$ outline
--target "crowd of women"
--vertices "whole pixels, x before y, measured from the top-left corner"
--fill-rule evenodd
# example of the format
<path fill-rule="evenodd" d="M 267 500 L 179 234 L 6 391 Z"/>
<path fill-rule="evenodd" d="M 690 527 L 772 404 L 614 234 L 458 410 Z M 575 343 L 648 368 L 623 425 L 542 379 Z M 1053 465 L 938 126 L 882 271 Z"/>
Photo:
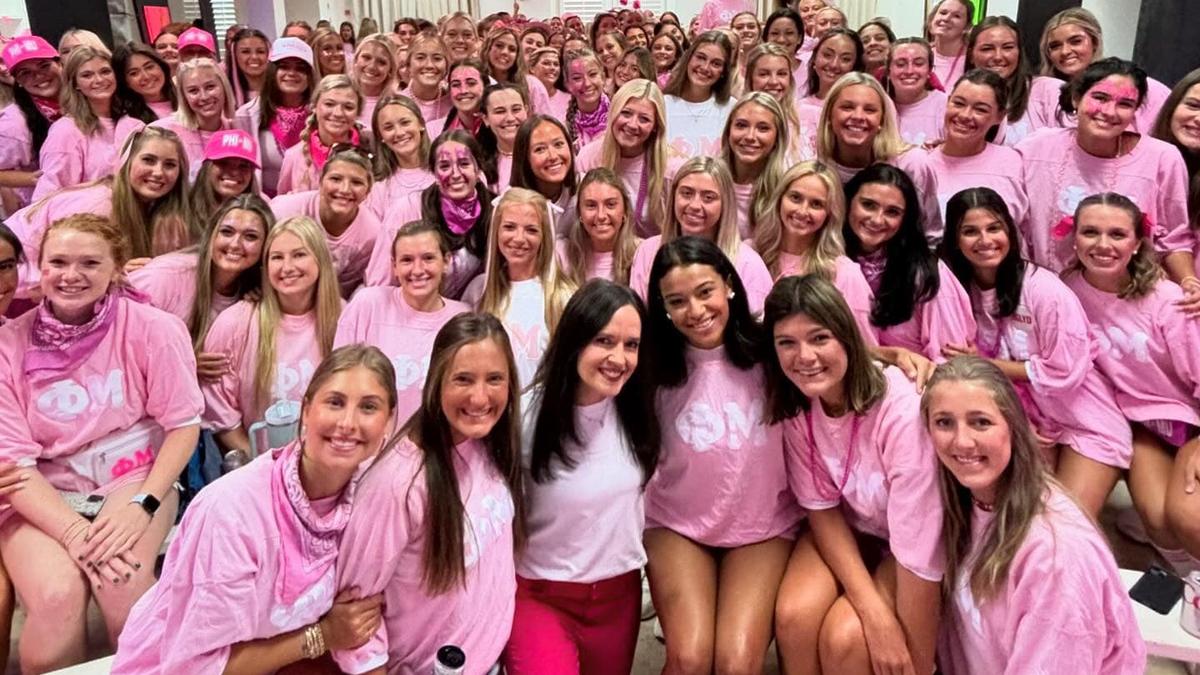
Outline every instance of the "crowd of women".
<path fill-rule="evenodd" d="M 975 18 L 971 0 L 940 0 L 927 18 L 925 37 L 895 37 L 886 16 L 855 29 L 829 0 L 801 0 L 765 16 L 712 2 L 684 30 L 676 16 L 632 10 L 534 21 L 510 14 L 398 20 L 390 33 L 291 22 L 280 38 L 234 26 L 222 46 L 203 29 L 171 23 L 151 43 L 109 47 L 87 31 L 70 31 L 56 48 L 39 36 L 17 36 L 0 53 L 11 100 L 0 121 L 0 419 L 0 644 L 20 603 L 19 664 L 34 674 L 85 660 L 88 603 L 97 602 L 120 673 L 251 673 L 305 665 L 333 672 L 426 673 L 465 654 L 465 672 L 629 674 L 637 646 L 645 571 L 671 674 L 760 672 L 772 640 L 785 673 L 1143 673 L 1147 656 L 1110 548 L 1095 520 L 1117 481 L 1126 480 L 1135 508 L 1120 514 L 1120 530 L 1151 545 L 1178 574 L 1200 569 L 1200 280 L 1197 276 L 1200 146 L 1200 69 L 1168 89 L 1130 61 L 1104 57 L 1101 27 L 1087 10 L 1065 10 L 1046 23 L 1033 66 L 1010 17 Z M 225 471 L 181 507 L 180 476 L 193 488 L 219 473 Z"/>

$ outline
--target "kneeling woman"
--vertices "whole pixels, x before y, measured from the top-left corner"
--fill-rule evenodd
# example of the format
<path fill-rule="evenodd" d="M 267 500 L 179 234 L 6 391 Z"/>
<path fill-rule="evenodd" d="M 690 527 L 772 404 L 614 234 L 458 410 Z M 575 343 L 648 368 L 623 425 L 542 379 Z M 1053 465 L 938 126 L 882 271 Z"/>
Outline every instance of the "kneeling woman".
<path fill-rule="evenodd" d="M 421 406 L 398 433 L 400 441 L 380 454 L 358 484 L 355 509 L 341 543 L 338 587 L 367 595 L 384 592 L 384 626 L 361 648 L 334 652 L 334 659 L 346 673 L 363 673 L 384 668 L 414 673 L 431 673 L 436 652 L 445 644 L 458 645 L 469 657 L 464 675 L 484 675 L 498 661 L 510 633 L 516 589 L 513 549 L 523 540 L 524 525 L 517 380 L 508 337 L 500 321 L 491 315 L 473 313 L 456 316 L 441 329 L 434 343 Z"/>
<path fill-rule="evenodd" d="M 178 319 L 133 298 L 124 286 L 122 270 L 129 246 L 119 228 L 107 218 L 84 214 L 55 221 L 46 232 L 40 250 L 42 304 L 0 328 L 0 460 L 26 467 L 26 487 L 6 497 L 12 508 L 0 524 L 0 553 L 27 614 L 19 645 L 22 670 L 44 673 L 82 661 L 85 655 L 87 602 L 94 594 L 114 644 L 134 603 L 152 585 L 155 557 L 174 519 L 178 499 L 173 487 L 197 443 L 203 402 L 195 378 L 196 366 L 186 329 Z M 91 523 L 75 510 L 90 505 L 89 494 L 104 497 L 97 519 Z"/>
<path fill-rule="evenodd" d="M 834 285 L 814 275 L 781 279 L 766 300 L 764 327 L 774 344 L 766 369 L 770 421 L 783 423 L 789 482 L 799 504 L 808 510 L 811 532 L 801 537 L 792 552 L 776 605 L 777 638 L 784 667 L 788 672 L 862 673 L 879 672 L 932 672 L 940 602 L 939 589 L 944 564 L 937 535 L 941 521 L 934 452 L 921 428 L 918 393 L 900 369 L 876 367 L 850 310 Z"/>
<path fill-rule="evenodd" d="M 121 639 L 113 667 L 113 673 L 208 672 L 234 673 L 271 671 L 336 650 L 362 646 L 381 624 L 381 597 L 360 598 L 336 593 L 335 570 L 339 542 L 350 518 L 355 492 L 351 486 L 361 463 L 381 449 L 395 404 L 394 372 L 386 357 L 375 348 L 356 344 L 333 352 L 315 372 L 303 396 L 300 440 L 262 454 L 254 462 L 207 487 L 191 505 L 169 550 L 160 580 L 134 608 Z"/>
<path fill-rule="evenodd" d="M 772 607 L 802 513 L 787 488 L 781 426 L 766 420 L 761 328 L 751 315 L 746 290 L 734 266 L 715 243 L 692 235 L 669 242 L 656 253 L 650 276 L 648 354 L 657 391 L 656 409 L 659 419 L 673 421 L 664 427 L 660 463 L 646 490 L 646 545 L 651 592 L 666 639 L 666 672 L 760 672 L 772 632 Z"/>
<path fill-rule="evenodd" d="M 518 588 L 513 630 L 504 661 L 509 674 L 629 673 L 632 668 L 640 620 L 641 596 L 640 570 L 647 560 L 641 537 L 644 524 L 643 489 L 657 462 L 660 433 L 645 375 L 648 366 L 638 364 L 646 309 L 630 289 L 602 279 L 588 284 L 569 301 L 560 326 L 547 351 L 524 413 L 523 449 L 527 489 L 528 541 L 517 562 Z"/>
<path fill-rule="evenodd" d="M 922 400 L 922 414 L 942 466 L 939 475 L 944 506 L 942 538 L 946 551 L 945 594 L 948 600 L 946 622 L 939 646 L 940 671 L 952 675 L 984 673 L 1086 672 L 1101 675 L 1122 675 L 1145 672 L 1146 652 L 1131 606 L 1106 539 L 1086 513 L 1045 470 L 1035 434 L 1024 413 L 1016 392 L 1000 368 L 974 357 L 957 357 L 937 368 Z"/>

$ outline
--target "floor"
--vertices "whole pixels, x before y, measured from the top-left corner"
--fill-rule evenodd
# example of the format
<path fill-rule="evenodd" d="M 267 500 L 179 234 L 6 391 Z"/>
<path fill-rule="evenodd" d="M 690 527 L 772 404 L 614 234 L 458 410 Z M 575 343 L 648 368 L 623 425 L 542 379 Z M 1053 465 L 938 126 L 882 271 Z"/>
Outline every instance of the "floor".
<path fill-rule="evenodd" d="M 1101 523 L 1114 544 L 1117 560 L 1121 567 L 1129 569 L 1144 569 L 1155 560 L 1155 553 L 1149 548 L 1132 542 L 1116 532 L 1114 521 L 1117 510 L 1129 504 L 1128 494 L 1121 483 L 1110 499 L 1108 505 L 1102 514 Z M 636 661 L 633 673 L 637 675 L 650 675 L 661 671 L 664 658 L 663 646 L 652 635 L 652 620 L 642 624 Z M 99 658 L 111 652 L 104 643 L 103 626 L 94 606 L 89 614 L 89 634 L 94 636 L 89 647 L 89 658 Z M 1186 675 L 1186 669 L 1177 662 L 1155 659 L 1148 666 L 1146 675 Z M 6 671 L 7 675 L 18 675 L 15 636 L 19 635 L 23 619 L 19 609 L 15 621 L 9 662 Z M 775 657 L 772 652 L 768 657 L 764 674 L 775 675 L 780 672 Z"/>

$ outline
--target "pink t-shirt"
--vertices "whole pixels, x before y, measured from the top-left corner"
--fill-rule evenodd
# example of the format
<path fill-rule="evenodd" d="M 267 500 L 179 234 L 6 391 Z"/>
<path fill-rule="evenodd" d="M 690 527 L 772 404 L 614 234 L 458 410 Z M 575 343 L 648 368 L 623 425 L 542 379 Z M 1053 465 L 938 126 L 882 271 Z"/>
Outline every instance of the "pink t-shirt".
<path fill-rule="evenodd" d="M 1023 179 L 1023 164 L 1021 156 L 1012 148 L 989 143 L 980 154 L 967 157 L 958 157 L 945 154 L 943 145 L 928 153 L 930 167 L 938 177 L 938 201 L 941 212 L 946 214 L 946 206 L 952 196 L 966 189 L 977 187 L 986 187 L 995 190 L 1003 199 L 1020 231 L 1024 232 L 1029 207 Z"/>
<path fill-rule="evenodd" d="M 933 51 L 933 59 L 932 70 L 936 75 L 946 91 L 950 91 L 959 78 L 964 74 L 965 70 L 966 57 L 965 48 L 954 56 L 944 56 L 935 49 Z"/>
<path fill-rule="evenodd" d="M 573 411 L 555 410 L 562 413 L 575 415 L 577 436 L 584 441 L 580 444 L 565 439 L 565 450 L 576 464 L 569 470 L 556 461 L 552 463 L 553 477 L 543 483 L 536 483 L 529 472 L 533 436 L 543 390 L 538 388 L 522 402 L 524 417 L 523 449 L 525 466 L 526 540 L 523 552 L 517 562 L 517 573 L 524 578 L 583 583 L 603 581 L 640 568 L 647 562 L 642 540 L 644 513 L 641 468 L 633 454 L 612 398 L 587 406 L 573 406 Z"/>
<path fill-rule="evenodd" d="M 28 298 L 31 290 L 40 284 L 39 254 L 45 231 L 51 223 L 72 215 L 87 213 L 107 217 L 112 214 L 112 188 L 109 184 L 101 183 L 83 188 L 65 190 L 54 193 L 49 197 L 23 208 L 5 220 L 5 224 L 14 232 L 23 245 L 26 260 L 20 267 L 17 297 Z"/>
<path fill-rule="evenodd" d="M 444 94 L 430 101 L 426 101 L 413 95 L 410 88 L 401 91 L 400 94 L 411 98 L 416 104 L 422 115 L 423 120 L 427 124 L 434 120 L 445 118 L 449 113 L 453 106 L 450 98 L 448 94 Z"/>
<path fill-rule="evenodd" d="M 489 186 L 495 194 L 501 194 L 508 189 L 511 183 L 511 177 L 513 162 L 513 158 L 512 154 L 508 154 L 498 151 L 496 155 L 497 182 L 493 185 Z"/>
<path fill-rule="evenodd" d="M 1013 148 L 1039 129 L 1059 126 L 1054 117 L 1053 112 L 1056 108 L 1062 81 L 1052 77 L 1034 76 L 1030 83 L 1030 92 L 1025 114 L 1015 122 L 1008 121 L 1007 116 L 1001 123 L 994 142 Z"/>
<path fill-rule="evenodd" d="M 169 100 L 163 100 L 165 101 L 150 102 L 146 102 L 147 107 L 155 114 L 158 119 L 163 119 L 169 117 L 174 114 L 175 109 Z"/>
<path fill-rule="evenodd" d="M 901 136 L 905 142 L 917 146 L 923 146 L 928 143 L 934 143 L 942 141 L 944 137 L 944 123 L 948 97 L 946 93 L 936 90 L 931 90 L 919 101 L 906 105 L 896 104 L 896 108 Z"/>
<path fill-rule="evenodd" d="M 455 315 L 470 311 L 469 305 L 453 300 L 445 300 L 442 309 L 432 312 L 424 312 L 413 309 L 404 298 L 402 289 L 392 286 L 361 288 L 341 313 L 333 348 L 355 343 L 364 343 L 378 347 L 391 361 L 395 370 L 397 390 L 396 419 L 402 423 L 419 408 L 433 344 L 438 331 Z"/>
<path fill-rule="evenodd" d="M 548 98 L 550 109 L 549 115 L 560 120 L 566 120 L 567 111 L 571 96 L 567 92 L 557 89 L 552 93 L 548 93 Z"/>
<path fill-rule="evenodd" d="M 984 291 L 972 285 L 971 293 L 978 329 L 977 348 L 985 357 L 1024 362 L 1029 382 L 1014 382 L 1030 417 L 1041 433 L 1071 447 L 1085 457 L 1110 466 L 1128 468 L 1132 452 L 1132 440 L 1129 426 L 1116 403 L 1111 385 L 1093 363 L 1100 347 L 1091 333 L 1087 317 L 1078 299 L 1057 276 L 1045 269 L 1028 263 L 1022 287 L 1020 304 L 1012 315 L 997 319 L 998 305 L 995 289 Z"/>
<path fill-rule="evenodd" d="M 890 366 L 883 370 L 887 386 L 886 395 L 861 416 L 852 413 L 832 418 L 826 415 L 820 401 L 813 401 L 810 409 L 783 423 L 788 481 L 798 503 L 808 510 L 825 510 L 840 506 L 851 528 L 884 539 L 899 564 L 924 580 L 939 581 L 945 569 L 940 534 L 942 523 L 942 504 L 939 492 L 936 455 L 920 414 L 920 396 L 901 370 Z"/>
<path fill-rule="evenodd" d="M 120 638 L 112 673 L 126 675 L 178 672 L 219 674 L 226 669 L 234 644 L 278 635 L 316 623 L 332 606 L 336 594 L 334 563 L 314 554 L 312 544 L 295 547 L 306 558 L 288 563 L 293 566 L 326 568 L 315 583 L 294 598 L 281 596 L 283 561 L 281 539 L 291 536 L 304 538 L 304 525 L 289 503 L 280 508 L 274 501 L 272 474 L 277 452 L 267 452 L 256 458 L 253 462 L 206 487 L 189 506 L 168 551 L 159 581 L 134 605 Z"/>
<path fill-rule="evenodd" d="M 247 431 L 256 422 L 262 420 L 266 409 L 278 404 L 298 412 L 303 394 L 313 374 L 323 357 L 316 333 L 316 318 L 313 312 L 303 315 L 283 315 L 276 328 L 275 347 L 276 364 L 272 385 L 263 402 L 256 401 L 255 376 L 258 360 L 259 323 L 255 304 L 242 300 L 220 314 L 214 322 L 205 340 L 203 351 L 227 354 L 230 368 L 217 381 L 202 383 L 205 405 L 204 420 L 206 428 L 216 431 L 225 431 L 240 427 Z"/>
<path fill-rule="evenodd" d="M 751 220 L 751 202 L 756 183 L 733 183 L 737 214 L 737 221 L 739 233 L 739 239 L 745 240 L 753 238 L 753 232 Z"/>
<path fill-rule="evenodd" d="M 1162 279 L 1147 296 L 1134 300 L 1120 300 L 1116 295 L 1095 289 L 1079 274 L 1071 274 L 1064 281 L 1078 296 L 1100 346 L 1096 364 L 1114 386 L 1117 403 L 1127 419 L 1139 422 L 1163 420 L 1200 425 L 1199 403 L 1200 391 L 1200 325 L 1190 319 L 1174 304 L 1183 298 L 1182 290 L 1172 282 Z"/>
<path fill-rule="evenodd" d="M 365 272 L 377 239 L 383 229 L 378 219 L 364 206 L 360 206 L 357 215 L 345 231 L 337 237 L 325 232 L 326 238 L 337 274 L 342 296 L 347 298 L 363 281 Z M 282 195 L 272 200 L 271 206 L 277 219 L 282 220 L 294 216 L 306 216 L 321 224 L 319 213 L 320 192 L 314 191 Z"/>
<path fill-rule="evenodd" d="M 378 96 L 368 96 L 364 93 L 362 97 L 363 102 L 358 119 L 358 123 L 363 129 L 370 130 L 372 127 L 372 119 L 380 97 Z"/>
<path fill-rule="evenodd" d="M 119 167 L 117 160 L 123 143 L 128 136 L 145 126 L 141 121 L 126 115 L 115 122 L 109 118 L 101 118 L 95 132 L 86 136 L 71 117 L 63 117 L 51 125 L 40 152 L 39 165 L 42 172 L 32 195 L 32 201 L 36 201 L 58 190 L 114 174 Z"/>
<path fill-rule="evenodd" d="M 803 513 L 788 490 L 784 460 L 781 425 L 768 425 L 765 419 L 764 375 L 760 364 L 743 371 L 728 361 L 724 347 L 704 350 L 686 347 L 688 379 L 681 387 L 659 389 L 656 405 L 662 428 L 662 444 L 658 467 L 645 492 L 646 528 L 664 527 L 707 546 L 733 548 L 781 536 L 793 536 Z"/>
<path fill-rule="evenodd" d="M 876 329 L 869 323 L 874 300 L 874 295 L 859 265 L 845 255 L 835 258 L 833 284 L 842 295 L 850 309 L 864 340 L 871 346 L 877 345 Z M 799 276 L 807 273 L 808 266 L 804 257 L 781 251 L 779 259 L 780 273 L 776 280 L 789 276 Z"/>
<path fill-rule="evenodd" d="M 406 202 L 412 194 L 417 194 L 436 181 L 433 176 L 427 169 L 423 168 L 400 169 L 384 180 L 378 181 L 372 187 L 365 204 L 368 210 L 381 222 L 386 222 L 389 218 L 389 214 L 396 208 L 399 203 Z"/>
<path fill-rule="evenodd" d="M 28 127 L 25 115 L 17 105 L 9 104 L 0 111 L 0 170 L 10 170 L 33 171 L 37 170 L 38 164 L 34 156 L 32 135 Z M 13 189 L 21 199 L 22 206 L 29 204 L 33 188 Z"/>
<path fill-rule="evenodd" d="M 1134 201 L 1155 226 L 1155 246 L 1161 252 L 1192 251 L 1196 242 L 1189 225 L 1187 205 L 1188 179 L 1186 167 L 1178 149 L 1163 141 L 1141 135 L 1132 151 L 1118 158 L 1099 158 L 1085 152 L 1076 142 L 1076 129 L 1047 129 L 1028 138 L 1016 148 L 1023 158 L 1025 190 L 1030 202 L 1027 233 L 1031 260 L 1057 272 L 1063 270 L 1074 257 L 1071 236 L 1056 241 L 1051 232 L 1064 216 L 1073 216 L 1080 201 L 1091 195 L 1107 191 L 1120 193 Z"/>
<path fill-rule="evenodd" d="M 993 598 L 979 600 L 971 593 L 970 578 L 989 528 L 993 526 L 994 513 L 973 509 L 971 521 L 971 545 L 951 602 L 945 606 L 938 649 L 940 668 L 948 675 L 976 675 L 1044 673 L 1093 673 L 1099 675 L 1134 675 L 1146 672 L 1146 649 L 1128 596 L 1106 538 L 1072 499 L 1054 487 L 1045 498 L 1045 510 L 1036 516 L 1013 559 L 1006 578 Z"/>
<path fill-rule="evenodd" d="M 757 5 L 749 0 L 716 0 L 704 4 L 698 16 L 699 21 L 698 28 L 701 32 L 718 28 L 728 28 L 734 16 L 743 12 L 755 13 Z"/>
<path fill-rule="evenodd" d="M 964 345 L 975 341 L 977 328 L 967 293 L 945 263 L 939 260 L 937 264 L 939 287 L 933 298 L 915 305 L 913 313 L 908 321 L 884 328 L 875 327 L 880 345 L 906 348 L 938 363 L 946 361 L 941 349 L 947 344 Z M 863 271 L 876 294 L 881 278 L 873 279 Z"/>
<path fill-rule="evenodd" d="M 912 181 L 920 200 L 921 224 L 927 240 L 932 244 L 940 242 L 944 229 L 943 221 L 938 199 L 939 189 L 938 178 L 929 159 L 929 153 L 922 149 L 914 146 L 903 152 L 888 163 L 904 171 Z M 844 185 L 862 170 L 845 166 L 833 160 L 828 162 L 838 174 Z"/>
<path fill-rule="evenodd" d="M 464 675 L 485 675 L 499 659 L 510 634 L 516 594 L 512 523 L 515 511 L 512 495 L 481 442 L 468 441 L 455 447 L 453 455 L 459 490 L 464 506 L 464 583 L 443 594 L 431 597 L 422 582 L 426 531 L 427 485 L 423 465 L 423 451 L 406 438 L 393 449 L 383 453 L 361 479 L 351 520 L 344 534 L 338 561 L 338 589 L 357 588 L 364 596 L 384 592 L 384 623 L 369 642 L 356 650 L 333 652 L 339 668 L 350 674 L 363 673 L 386 664 L 390 673 L 432 673 L 436 651 L 445 644 L 458 645 L 468 657 Z"/>
<path fill-rule="evenodd" d="M 159 446 L 144 446 L 147 437 L 160 444 L 164 433 L 198 423 L 204 403 L 196 382 L 196 364 L 187 330 L 178 319 L 149 305 L 118 297 L 112 325 L 93 351 L 75 370 L 64 376 L 25 376 L 24 368 L 26 353 L 31 349 L 32 327 L 37 311 L 28 312 L 0 326 L 0 416 L 7 421 L 0 425 L 0 459 L 25 467 L 36 466 L 57 489 L 90 493 L 117 481 L 148 472 Z M 141 427 L 147 434 L 134 433 Z"/>
<path fill-rule="evenodd" d="M 151 126 L 169 129 L 177 134 L 181 139 L 185 152 L 188 165 L 188 174 L 189 182 L 194 182 L 204 160 L 206 146 L 208 142 L 217 131 L 235 128 L 233 121 L 228 119 L 223 120 L 219 130 L 211 131 L 190 128 L 183 123 L 178 113 L 171 116 L 154 121 Z"/>
<path fill-rule="evenodd" d="M 614 171 L 623 183 L 631 204 L 636 210 L 645 164 L 645 154 L 629 158 L 619 157 L 615 166 L 607 167 Z M 601 151 L 604 138 L 598 138 L 579 150 L 575 162 L 578 181 L 590 170 L 601 166 Z M 649 222 L 648 214 L 652 199 L 666 197 L 649 193 L 649 177 L 647 177 L 647 189 L 638 221 L 637 234 L 640 238 L 660 234 L 660 224 Z M 680 158 L 668 156 L 663 186 L 664 193 L 670 195 L 670 185 L 675 173 L 684 161 Z"/>
<path fill-rule="evenodd" d="M 189 320 L 196 297 L 198 253 L 193 251 L 171 253 L 155 257 L 143 267 L 129 274 L 129 284 L 148 295 L 152 305 L 180 318 L 186 325 Z M 210 310 L 212 318 L 238 301 L 238 297 L 221 295 L 214 291 Z"/>
<path fill-rule="evenodd" d="M 587 280 L 598 278 L 614 281 L 614 256 L 612 252 L 597 252 L 593 251 L 588 260 Z M 562 237 L 555 241 L 556 251 L 556 260 L 560 270 L 564 274 L 571 274 L 572 270 L 567 257 L 568 241 Z"/>
<path fill-rule="evenodd" d="M 733 263 L 746 291 L 751 312 L 756 314 L 762 311 L 765 300 L 774 284 L 769 271 L 759 255 L 748 245 L 740 243 Z M 636 250 L 630 272 L 630 287 L 645 300 L 649 299 L 647 293 L 654 259 L 662 244 L 660 235 L 655 235 L 643 241 Z"/>

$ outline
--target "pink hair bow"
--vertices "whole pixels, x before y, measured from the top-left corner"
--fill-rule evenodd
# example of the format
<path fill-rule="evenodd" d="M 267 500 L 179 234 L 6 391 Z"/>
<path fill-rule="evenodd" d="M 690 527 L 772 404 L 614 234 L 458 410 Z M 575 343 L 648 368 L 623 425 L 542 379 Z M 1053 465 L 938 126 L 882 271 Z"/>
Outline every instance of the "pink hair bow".
<path fill-rule="evenodd" d="M 1075 220 L 1073 216 L 1067 215 L 1062 218 L 1054 227 L 1052 230 L 1052 235 L 1057 239 L 1062 239 L 1070 235 L 1075 226 Z"/>

